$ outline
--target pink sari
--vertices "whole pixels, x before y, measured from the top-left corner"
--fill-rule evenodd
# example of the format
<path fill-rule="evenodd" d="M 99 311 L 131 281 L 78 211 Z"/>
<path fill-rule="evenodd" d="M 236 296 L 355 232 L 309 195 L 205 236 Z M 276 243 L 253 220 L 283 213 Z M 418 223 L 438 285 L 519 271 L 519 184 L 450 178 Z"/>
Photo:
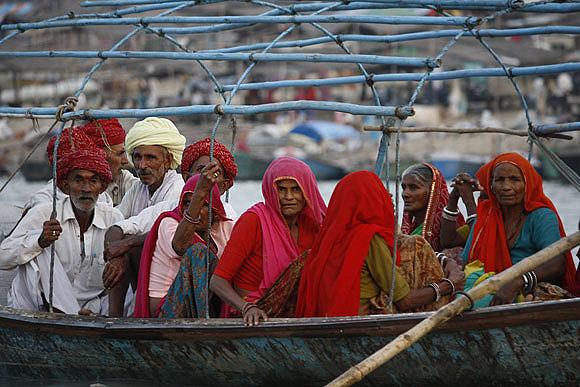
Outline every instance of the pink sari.
<path fill-rule="evenodd" d="M 281 212 L 276 183 L 277 181 L 290 179 L 296 181 L 302 191 L 306 201 L 306 205 L 301 214 L 308 217 L 316 224 L 321 226 L 327 208 L 318 189 L 316 178 L 307 164 L 297 159 L 289 157 L 281 157 L 272 161 L 264 175 L 262 183 L 262 190 L 264 201 L 256 204 L 248 210 L 256 214 L 259 218 L 262 230 L 263 246 L 263 279 L 257 291 L 251 293 L 245 298 L 249 301 L 255 301 L 262 297 L 283 272 L 300 254 L 299 248 L 293 238 Z"/>
<path fill-rule="evenodd" d="M 152 227 L 144 243 L 140 261 L 138 277 L 138 283 L 135 298 L 135 305 L 133 317 L 140 318 L 147 318 L 151 317 L 149 307 L 149 282 L 152 258 L 157 244 L 159 227 L 162 220 L 168 217 L 172 218 L 180 222 L 184 216 L 181 210 L 184 200 L 185 194 L 194 192 L 201 175 L 197 174 L 188 179 L 182 190 L 179 203 L 177 207 L 170 211 L 161 213 Z M 222 203 L 217 185 L 214 185 L 212 192 L 212 206 L 215 216 L 226 219 L 225 211 Z M 200 242 L 205 244 L 205 241 L 195 234 L 192 244 Z M 206 198 L 207 203 L 210 198 Z"/>

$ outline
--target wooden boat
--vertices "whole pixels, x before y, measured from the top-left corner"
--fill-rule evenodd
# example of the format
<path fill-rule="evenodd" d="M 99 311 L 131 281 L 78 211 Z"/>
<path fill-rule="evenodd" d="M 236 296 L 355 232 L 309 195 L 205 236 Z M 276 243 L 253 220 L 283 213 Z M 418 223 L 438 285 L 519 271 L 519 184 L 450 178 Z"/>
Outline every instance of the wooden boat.
<path fill-rule="evenodd" d="M 112 319 L 24 312 L 0 306 L 0 373 L 2 377 L 57 382 L 81 382 L 130 385 L 175 384 L 202 386 L 298 386 L 317 386 L 326 383 L 426 317 L 428 313 L 336 318 L 288 319 L 275 319 L 256 327 L 244 327 L 240 320 L 224 319 L 202 320 L 161 320 Z M 363 380 L 362 385 L 446 385 L 479 386 L 483 385 L 576 386 L 580 383 L 580 299 L 498 306 L 466 313 L 442 326 Z"/>

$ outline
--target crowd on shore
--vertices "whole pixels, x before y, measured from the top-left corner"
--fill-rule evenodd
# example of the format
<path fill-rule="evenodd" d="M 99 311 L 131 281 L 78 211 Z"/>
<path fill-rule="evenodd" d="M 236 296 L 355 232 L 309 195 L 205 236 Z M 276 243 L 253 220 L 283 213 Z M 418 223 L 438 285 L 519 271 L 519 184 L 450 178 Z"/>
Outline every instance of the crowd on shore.
<path fill-rule="evenodd" d="M 565 233 L 556 208 L 543 191 L 541 178 L 529 162 L 516 153 L 502 153 L 483 166 L 474 177 L 460 172 L 449 187 L 438 169 L 428 163 L 414 164 L 402 173 L 404 212 L 400 226 L 396 224 L 391 196 L 379 178 L 369 170 L 350 173 L 338 183 L 327 206 L 322 198 L 315 176 L 306 164 L 292 157 L 278 157 L 268 166 L 262 181 L 263 200 L 239 215 L 221 198 L 233 186 L 238 170 L 234 157 L 224 145 L 206 138 L 185 147 L 187 140 L 169 119 L 151 117 L 135 123 L 127 132 L 116 119 L 90 121 L 84 125 L 68 128 L 50 141 L 47 150 L 50 164 L 56 163 L 56 201 L 53 207 L 53 180 L 31 197 L 16 228 L 0 245 L 0 270 L 17 270 L 8 297 L 8 306 L 27 310 L 116 317 L 157 318 L 242 318 L 246 325 L 254 325 L 273 317 L 306 317 L 347 316 L 436 310 L 457 295 L 559 240 Z M 475 307 L 580 296 L 580 275 L 569 251 L 536 268 L 475 303 Z M 137 172 L 137 178 L 126 170 L 130 163 Z M 459 201 L 464 203 L 467 214 L 460 213 Z M 481 191 L 476 201 L 474 191 Z"/>

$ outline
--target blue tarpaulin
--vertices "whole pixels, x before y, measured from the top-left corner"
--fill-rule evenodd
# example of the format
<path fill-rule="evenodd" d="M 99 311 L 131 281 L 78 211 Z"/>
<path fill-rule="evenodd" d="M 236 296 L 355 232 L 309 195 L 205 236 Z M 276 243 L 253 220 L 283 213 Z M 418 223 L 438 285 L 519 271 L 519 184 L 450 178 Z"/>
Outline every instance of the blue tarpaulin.
<path fill-rule="evenodd" d="M 312 121 L 306 121 L 298 125 L 291 130 L 288 134 L 300 134 L 311 138 L 319 143 L 327 139 L 335 140 L 346 139 L 358 139 L 361 133 L 351 126 L 328 121 L 320 121 L 314 120 Z"/>

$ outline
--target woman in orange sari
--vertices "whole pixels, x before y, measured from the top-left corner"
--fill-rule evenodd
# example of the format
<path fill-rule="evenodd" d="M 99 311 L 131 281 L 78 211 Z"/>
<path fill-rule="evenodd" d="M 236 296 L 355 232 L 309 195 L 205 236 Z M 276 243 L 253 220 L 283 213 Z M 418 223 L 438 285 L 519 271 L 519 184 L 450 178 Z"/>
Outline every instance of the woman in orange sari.
<path fill-rule="evenodd" d="M 498 156 L 480 169 L 476 175 L 489 198 L 478 202 L 476 222 L 469 236 L 463 255 L 471 265 L 466 266 L 466 271 L 473 269 L 474 275 L 476 266 L 480 265 L 484 273 L 498 273 L 555 242 L 566 235 L 554 204 L 543 192 L 541 177 L 527 160 L 516 153 L 506 153 Z M 570 252 L 559 256 L 501 288 L 495 295 L 479 306 L 504 304 L 513 302 L 518 294 L 534 296 L 539 299 L 554 298 L 565 298 L 573 295 L 548 284 L 560 285 L 570 292 L 578 292 L 578 286 L 575 277 L 575 268 Z M 474 285 L 470 279 L 471 273 L 468 278 L 468 288 Z"/>
<path fill-rule="evenodd" d="M 296 317 L 329 316 L 347 316 L 391 312 L 384 306 L 391 290 L 395 222 L 393 206 L 389 194 L 378 177 L 373 172 L 362 171 L 349 174 L 338 183 L 332 195 L 324 222 L 305 263 L 300 282 L 296 312 Z M 456 267 L 446 279 L 432 248 L 419 236 L 409 238 L 399 247 L 400 255 L 396 256 L 395 281 L 392 299 L 397 311 L 429 310 L 447 303 L 454 288 L 462 288 L 464 279 L 462 271 Z"/>

